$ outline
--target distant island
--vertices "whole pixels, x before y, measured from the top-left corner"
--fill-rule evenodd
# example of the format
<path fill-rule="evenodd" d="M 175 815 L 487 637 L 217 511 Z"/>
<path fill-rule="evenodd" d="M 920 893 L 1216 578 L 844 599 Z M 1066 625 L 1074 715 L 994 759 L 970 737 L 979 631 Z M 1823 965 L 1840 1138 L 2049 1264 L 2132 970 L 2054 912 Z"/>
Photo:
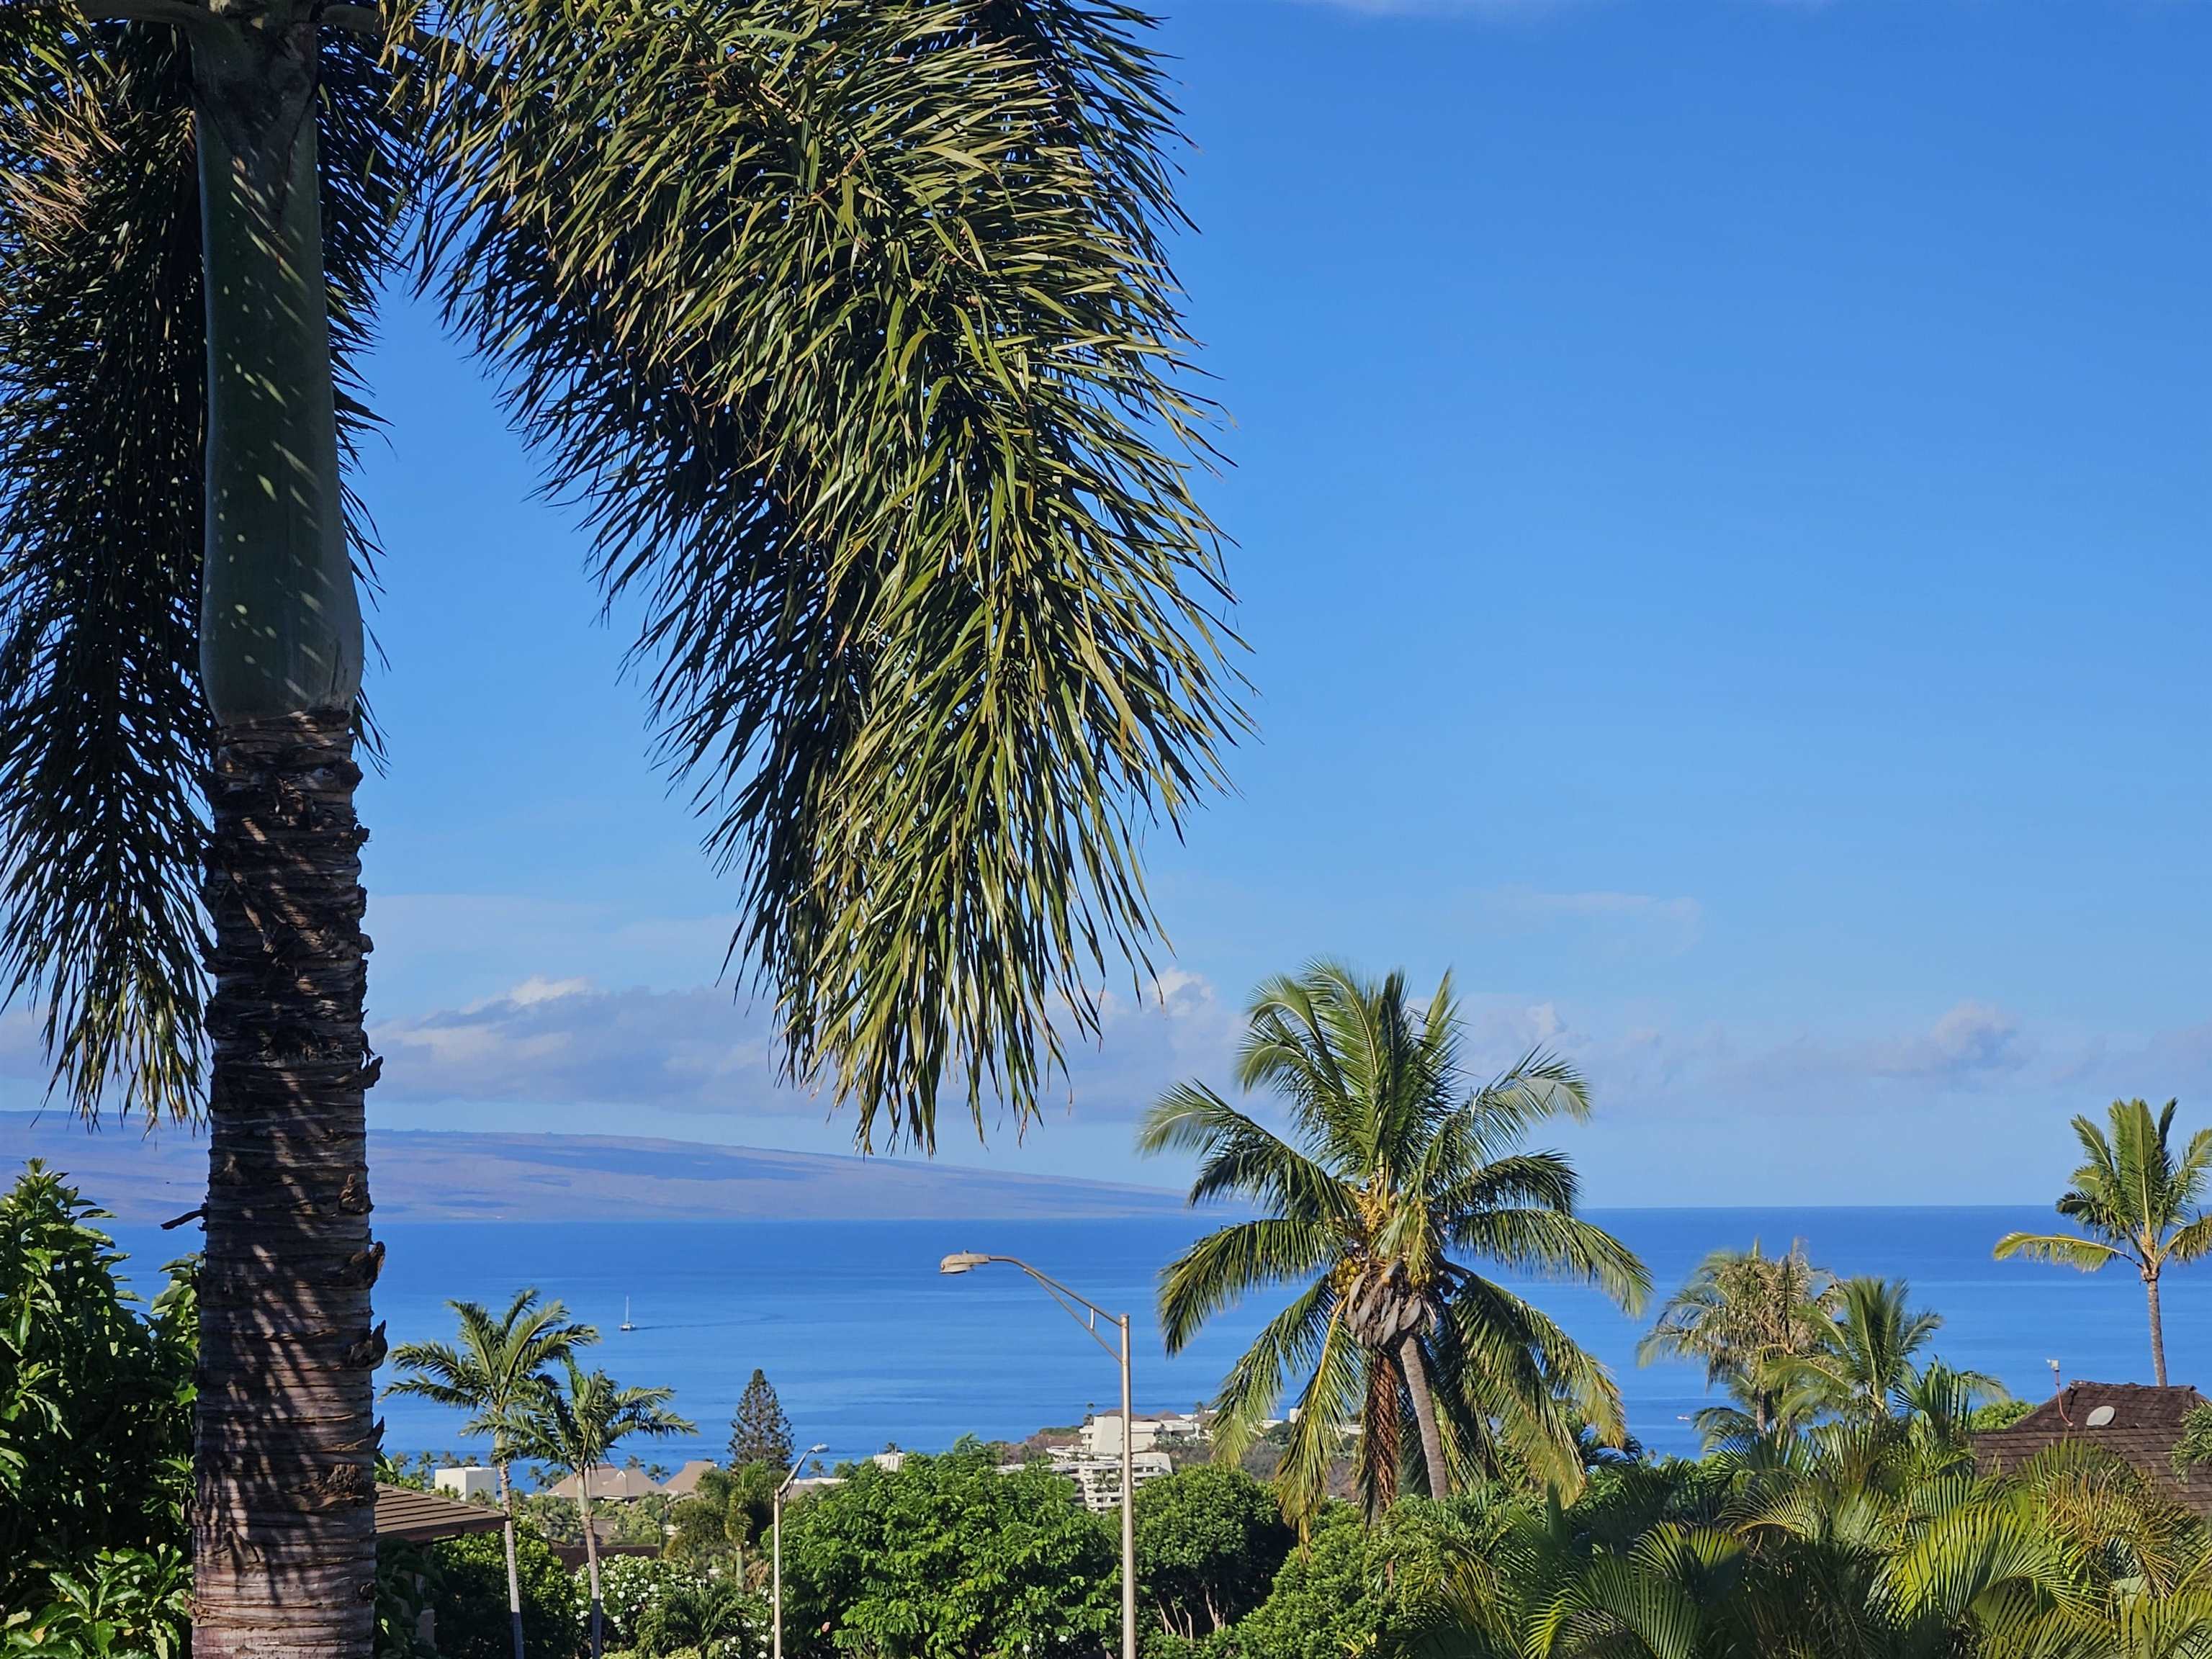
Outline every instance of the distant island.
<path fill-rule="evenodd" d="M 462 1220 L 566 1221 L 1108 1217 L 1171 1213 L 1181 1207 L 1180 1195 L 1162 1189 L 932 1163 L 915 1158 L 825 1155 L 667 1139 L 588 1135 L 372 1129 L 369 1158 L 379 1216 L 416 1222 Z M 62 1113 L 0 1112 L 0 1169 L 37 1158 L 75 1177 L 86 1193 L 125 1223 L 160 1222 L 197 1207 L 205 1187 L 205 1141 L 176 1127 L 143 1136 L 134 1123 L 91 1132 Z"/>

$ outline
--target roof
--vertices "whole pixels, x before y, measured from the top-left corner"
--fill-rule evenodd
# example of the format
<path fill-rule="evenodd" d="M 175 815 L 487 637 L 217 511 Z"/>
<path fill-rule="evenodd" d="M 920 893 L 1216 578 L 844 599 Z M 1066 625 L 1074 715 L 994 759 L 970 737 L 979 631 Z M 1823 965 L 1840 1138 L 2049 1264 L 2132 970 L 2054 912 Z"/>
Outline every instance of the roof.
<path fill-rule="evenodd" d="M 590 1469 L 592 1498 L 596 1501 L 628 1501 L 653 1494 L 660 1490 L 643 1468 L 600 1464 Z M 552 1486 L 549 1490 L 556 1496 L 573 1502 L 577 1495 L 577 1479 L 573 1474 Z"/>
<path fill-rule="evenodd" d="M 2178 1479 L 2169 1461 L 2188 1413 L 2207 1401 L 2196 1388 L 2081 1382 L 2071 1384 L 2005 1430 L 1972 1436 L 1978 1462 L 1993 1473 L 2010 1471 L 2047 1447 L 2063 1443 L 2100 1446 L 2160 1482 L 2198 1510 L 2212 1514 L 2212 1477 L 2199 1470 Z"/>
<path fill-rule="evenodd" d="M 477 1504 L 462 1502 L 429 1492 L 380 1483 L 376 1487 L 375 1529 L 377 1536 L 410 1541 L 422 1541 L 501 1529 L 505 1519 L 501 1511 Z"/>
<path fill-rule="evenodd" d="M 709 1460 L 692 1460 L 686 1462 L 659 1489 L 671 1496 L 687 1497 L 695 1493 L 703 1475 L 718 1468 L 718 1465 Z"/>

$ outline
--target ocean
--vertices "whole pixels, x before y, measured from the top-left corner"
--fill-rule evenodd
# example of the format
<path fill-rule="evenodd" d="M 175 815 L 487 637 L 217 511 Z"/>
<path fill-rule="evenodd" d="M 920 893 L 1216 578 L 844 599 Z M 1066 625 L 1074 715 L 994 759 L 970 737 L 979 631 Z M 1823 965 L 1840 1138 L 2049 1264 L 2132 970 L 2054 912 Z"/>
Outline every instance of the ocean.
<path fill-rule="evenodd" d="M 1109 1309 L 1136 1316 L 1135 1390 L 1139 1412 L 1188 1407 L 1211 1398 L 1227 1366 L 1279 1303 L 1254 1302 L 1219 1316 L 1181 1354 L 1165 1355 L 1152 1314 L 1158 1270 L 1206 1227 L 1205 1216 L 1059 1221 L 498 1224 L 391 1224 L 376 1307 L 392 1343 L 451 1335 L 447 1297 L 502 1304 L 516 1288 L 534 1285 L 605 1333 L 591 1359 L 625 1383 L 670 1386 L 696 1436 L 639 1446 L 648 1462 L 720 1455 L 738 1394 L 757 1366 L 775 1384 L 800 1446 L 822 1443 L 830 1462 L 885 1449 L 940 1449 L 964 1435 L 1013 1440 L 1119 1401 L 1114 1363 L 1026 1277 L 1006 1267 L 945 1278 L 936 1266 L 947 1252 L 973 1250 L 1023 1257 Z M 2043 1396 L 2055 1358 L 2070 1379 L 2151 1380 L 2142 1284 L 2124 1267 L 2095 1274 L 1990 1256 L 2003 1231 L 2051 1225 L 2049 1208 L 1641 1209 L 1591 1212 L 1644 1256 L 1662 1298 L 1712 1249 L 1806 1240 L 1814 1261 L 1835 1272 L 1908 1279 L 1915 1302 L 1944 1317 L 1932 1350 L 1954 1365 L 1992 1372 L 2023 1397 Z M 1632 1433 L 1656 1453 L 1695 1453 L 1690 1414 L 1711 1401 L 1695 1367 L 1636 1364 L 1634 1347 L 1644 1328 L 1586 1288 L 1508 1278 L 1612 1369 L 1624 1393 Z M 2172 1381 L 2212 1383 L 2212 1263 L 2166 1280 L 2166 1330 Z M 384 1402 L 388 1449 L 466 1451 L 452 1413 L 398 1398 Z M 139 1264 L 166 1261 L 191 1237 L 127 1225 L 111 1229 Z M 620 1333 L 626 1300 L 635 1329 Z"/>

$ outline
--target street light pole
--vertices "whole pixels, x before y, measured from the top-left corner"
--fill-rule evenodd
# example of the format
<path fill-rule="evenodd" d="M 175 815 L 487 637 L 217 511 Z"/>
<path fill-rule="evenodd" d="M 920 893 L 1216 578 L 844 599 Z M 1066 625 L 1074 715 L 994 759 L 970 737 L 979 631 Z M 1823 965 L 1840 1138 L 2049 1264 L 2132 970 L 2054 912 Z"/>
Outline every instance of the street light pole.
<path fill-rule="evenodd" d="M 815 1444 L 801 1453 L 774 1492 L 772 1501 L 772 1659 L 782 1659 L 783 1620 L 781 1591 L 781 1519 L 785 1498 L 807 1459 L 826 1449 L 825 1444 Z"/>
<path fill-rule="evenodd" d="M 939 1264 L 941 1274 L 963 1274 L 980 1266 L 999 1263 L 1017 1267 L 1036 1282 L 1118 1362 L 1121 1387 L 1121 1461 L 1122 1659 L 1138 1659 L 1133 1513 L 1134 1492 L 1132 1347 L 1130 1316 L 1111 1314 L 1018 1258 L 960 1251 L 945 1256 Z M 1117 1329 L 1119 1345 L 1109 1344 L 1098 1328 L 1101 1322 Z"/>
<path fill-rule="evenodd" d="M 1121 1397 L 1121 1593 L 1123 1630 L 1123 1659 L 1137 1659 L 1133 1513 L 1134 1491 L 1133 1468 L 1133 1431 L 1130 1317 L 1126 1312 L 1120 1316 L 1120 1374 Z"/>

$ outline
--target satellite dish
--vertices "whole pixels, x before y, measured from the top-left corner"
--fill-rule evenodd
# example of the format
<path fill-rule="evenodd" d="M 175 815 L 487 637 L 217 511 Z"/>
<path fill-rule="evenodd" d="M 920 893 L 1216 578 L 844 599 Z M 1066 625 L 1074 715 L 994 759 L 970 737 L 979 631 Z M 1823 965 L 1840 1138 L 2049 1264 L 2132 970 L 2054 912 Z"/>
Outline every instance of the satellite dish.
<path fill-rule="evenodd" d="M 2115 1408 L 2109 1404 L 2096 1407 L 2085 1418 L 2086 1425 L 2091 1428 L 2100 1428 L 2112 1425 L 2115 1416 Z"/>

